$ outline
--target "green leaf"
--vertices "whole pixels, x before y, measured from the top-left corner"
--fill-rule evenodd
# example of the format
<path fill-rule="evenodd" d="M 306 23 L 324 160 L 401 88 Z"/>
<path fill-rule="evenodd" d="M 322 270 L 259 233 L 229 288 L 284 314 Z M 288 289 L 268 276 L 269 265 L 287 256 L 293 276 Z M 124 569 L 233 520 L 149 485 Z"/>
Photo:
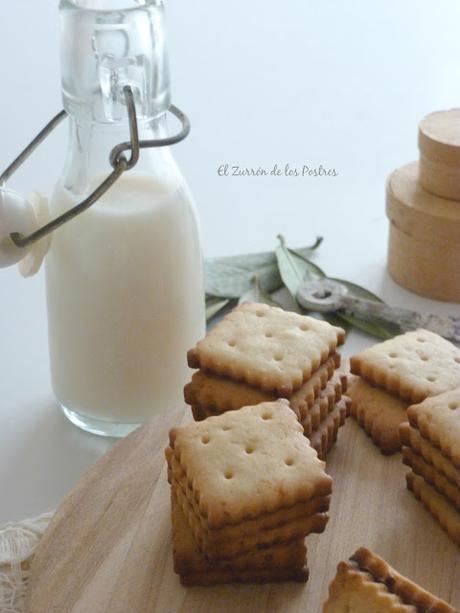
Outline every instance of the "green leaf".
<path fill-rule="evenodd" d="M 332 313 L 324 314 L 325 319 L 334 325 L 340 325 L 347 330 L 352 326 L 360 329 L 370 335 L 382 339 L 388 339 L 399 333 L 399 329 L 395 325 L 379 321 L 374 321 L 364 320 L 337 310 L 335 314 Z M 352 282 L 343 279 L 335 278 L 329 278 L 333 281 L 339 282 L 347 287 L 348 293 L 351 297 L 371 300 L 377 302 L 384 302 L 376 294 Z M 316 273 L 317 277 L 326 277 L 324 271 L 304 256 L 300 256 L 308 263 L 312 276 Z M 301 255 L 297 250 L 293 250 L 299 255 Z"/>
<path fill-rule="evenodd" d="M 276 254 L 280 276 L 284 284 L 295 301 L 298 289 L 304 281 L 308 279 L 317 278 L 318 274 L 318 268 L 301 255 L 294 250 L 289 249 L 283 236 L 278 234 L 280 244 L 276 250 Z"/>
<path fill-rule="evenodd" d="M 391 338 L 400 332 L 399 326 L 395 324 L 384 322 L 380 320 L 371 320 L 359 318 L 353 315 L 342 313 L 340 311 L 336 313 L 342 320 L 354 326 L 371 335 L 384 340 Z M 381 298 L 372 292 L 352 282 L 343 279 L 331 278 L 331 280 L 338 282 L 346 286 L 350 297 L 368 300 L 381 303 L 385 302 Z"/>
<path fill-rule="evenodd" d="M 266 292 L 261 288 L 259 279 L 258 275 L 254 275 L 249 290 L 242 295 L 239 300 L 239 304 L 246 301 L 253 302 L 264 303 L 273 306 L 280 307 L 281 305 L 276 301 Z"/>
<path fill-rule="evenodd" d="M 322 313 L 322 317 L 330 324 L 336 326 L 341 327 L 348 333 L 351 327 L 353 326 L 342 318 L 341 318 L 339 313 Z"/>
<path fill-rule="evenodd" d="M 374 337 L 386 340 L 392 337 L 400 332 L 394 331 L 394 324 L 385 324 L 381 322 L 374 322 L 367 320 L 359 319 L 351 315 L 337 311 L 336 315 L 345 322 L 361 330 Z"/>
<path fill-rule="evenodd" d="M 282 281 L 279 274 L 275 254 L 272 252 L 259 253 L 208 259 L 205 264 L 206 276 L 206 291 L 208 295 L 226 298 L 238 298 L 251 288 L 251 280 L 256 273 L 259 277 L 260 283 L 266 292 L 270 293 L 282 287 Z"/>
<path fill-rule="evenodd" d="M 257 274 L 261 288 L 265 292 L 270 294 L 282 287 L 283 283 L 279 273 L 275 252 L 262 252 L 250 254 L 207 259 L 205 263 L 206 277 L 206 295 L 224 298 L 238 298 L 250 289 L 253 276 Z M 312 245 L 298 249 L 299 253 L 306 257 L 319 247 L 323 239 L 319 236 Z"/>
<path fill-rule="evenodd" d="M 270 295 L 284 285 L 292 296 L 294 307 L 300 312 L 305 312 L 298 305 L 296 297 L 300 285 L 307 280 L 326 278 L 324 271 L 308 258 L 322 243 L 322 237 L 318 238 L 313 245 L 297 249 L 287 247 L 284 237 L 279 236 L 280 244 L 275 252 L 267 252 L 211 259 L 206 262 L 207 285 L 206 314 L 208 321 L 238 298 L 240 302 L 250 300 L 280 306 Z M 334 325 L 340 325 L 348 329 L 351 325 L 379 339 L 387 339 L 399 333 L 399 329 L 396 325 L 378 320 L 373 321 L 361 319 L 338 310 L 336 313 L 323 314 L 322 317 Z M 341 279 L 331 278 L 347 287 L 350 296 L 379 302 L 383 302 L 378 296 L 366 289 L 352 282 Z"/>
<path fill-rule="evenodd" d="M 315 279 L 324 278 L 327 276 L 324 272 L 319 266 L 314 263 L 304 254 L 303 250 L 289 249 L 290 252 L 299 258 L 304 262 L 303 266 L 309 271 L 309 276 L 305 276 L 304 279 Z"/>
<path fill-rule="evenodd" d="M 293 250 L 295 251 L 300 255 L 303 257 L 307 258 L 321 245 L 323 241 L 323 237 L 319 236 L 318 236 L 313 244 L 309 246 Z"/>
<path fill-rule="evenodd" d="M 224 299 L 213 297 L 206 297 L 206 321 L 208 321 L 214 317 L 218 313 L 223 309 L 230 303 L 230 299 Z"/>
<path fill-rule="evenodd" d="M 385 302 L 381 298 L 372 292 L 352 282 L 343 279 L 335 278 L 330 278 L 330 280 L 340 283 L 348 288 L 348 296 L 355 298 L 361 298 L 372 301 L 381 303 Z"/>

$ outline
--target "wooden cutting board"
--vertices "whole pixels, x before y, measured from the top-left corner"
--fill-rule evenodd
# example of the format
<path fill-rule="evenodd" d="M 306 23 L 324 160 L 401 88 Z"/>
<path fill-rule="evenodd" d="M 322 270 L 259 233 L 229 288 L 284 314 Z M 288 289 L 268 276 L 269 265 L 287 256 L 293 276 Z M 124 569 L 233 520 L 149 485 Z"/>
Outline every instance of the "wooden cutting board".
<path fill-rule="evenodd" d="M 309 583 L 254 586 L 231 585 L 207 588 L 183 588 L 172 568 L 169 494 L 163 452 L 169 428 L 190 419 L 185 407 L 156 419 L 118 443 L 87 472 L 61 505 L 42 540 L 32 567 L 26 613 L 160 613 L 284 612 L 320 613 L 338 562 L 347 558 L 360 546 L 368 546 L 404 574 L 460 609 L 460 552 L 432 518 L 405 488 L 405 471 L 400 454 L 390 457 L 382 456 L 351 418 L 340 432 L 338 443 L 328 457 L 327 468 L 334 480 L 330 519 L 325 533 L 307 537 L 309 575 Z"/>

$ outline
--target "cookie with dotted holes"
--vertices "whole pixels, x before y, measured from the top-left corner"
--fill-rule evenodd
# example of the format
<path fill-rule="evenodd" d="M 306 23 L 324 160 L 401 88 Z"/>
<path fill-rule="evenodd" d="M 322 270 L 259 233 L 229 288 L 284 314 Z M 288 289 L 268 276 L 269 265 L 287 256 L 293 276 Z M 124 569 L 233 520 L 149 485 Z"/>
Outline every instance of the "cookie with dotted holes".
<path fill-rule="evenodd" d="M 238 306 L 213 328 L 187 355 L 190 368 L 200 368 L 237 381 L 243 381 L 264 391 L 275 391 L 277 396 L 289 398 L 335 351 L 337 346 L 344 342 L 345 334 L 343 329 L 332 326 L 327 322 L 264 304 L 247 302 Z"/>
<path fill-rule="evenodd" d="M 420 402 L 426 398 L 437 395 L 460 386 L 460 350 L 451 343 L 440 336 L 424 329 L 420 329 L 400 335 L 371 347 L 350 358 L 351 372 L 378 386 L 382 387 L 404 399 L 414 402 Z"/>
<path fill-rule="evenodd" d="M 429 440 L 436 448 L 440 449 L 441 453 L 450 459 L 456 468 L 460 468 L 460 387 L 428 399 L 419 404 L 410 406 L 407 412 L 410 424 L 419 431 L 422 437 Z"/>
<path fill-rule="evenodd" d="M 228 524 L 233 524 L 306 501 L 317 496 L 329 496 L 332 488 L 332 478 L 324 472 L 324 465 L 303 434 L 303 428 L 285 399 L 232 411 L 181 427 L 170 431 L 170 445 L 192 489 L 201 514 L 210 528 L 218 528 Z"/>

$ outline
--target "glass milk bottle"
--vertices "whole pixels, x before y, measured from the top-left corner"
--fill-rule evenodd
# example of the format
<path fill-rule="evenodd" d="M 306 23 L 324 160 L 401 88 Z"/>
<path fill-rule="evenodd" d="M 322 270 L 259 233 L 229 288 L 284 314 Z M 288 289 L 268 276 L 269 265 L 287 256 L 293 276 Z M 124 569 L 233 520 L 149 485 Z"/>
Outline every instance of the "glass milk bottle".
<path fill-rule="evenodd" d="M 139 424 L 183 402 L 182 389 L 189 376 L 185 354 L 205 332 L 203 272 L 199 233 L 191 195 L 168 147 L 142 149 L 135 168 L 124 173 L 92 207 L 54 232 L 46 263 L 46 272 L 51 372 L 54 392 L 66 416 L 80 428 L 102 435 L 123 436 Z M 113 146 L 130 139 L 125 88 L 129 86 L 134 96 L 140 140 L 166 137 L 166 113 L 170 103 L 169 79 L 163 27 L 163 8 L 161 0 L 61 0 L 63 98 L 70 121 L 70 142 L 65 168 L 51 199 L 51 217 L 59 216 L 89 195 L 112 171 L 108 157 Z"/>

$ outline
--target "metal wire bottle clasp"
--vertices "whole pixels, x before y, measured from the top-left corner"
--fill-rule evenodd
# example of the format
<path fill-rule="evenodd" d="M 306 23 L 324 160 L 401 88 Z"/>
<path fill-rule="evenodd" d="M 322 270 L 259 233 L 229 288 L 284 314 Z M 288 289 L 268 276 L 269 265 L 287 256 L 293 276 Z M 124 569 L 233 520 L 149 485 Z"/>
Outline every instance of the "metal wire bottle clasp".
<path fill-rule="evenodd" d="M 166 138 L 147 140 L 139 140 L 135 101 L 131 86 L 124 86 L 123 91 L 125 97 L 129 122 L 130 140 L 116 145 L 110 153 L 109 160 L 113 170 L 101 184 L 83 201 L 29 235 L 25 236 L 17 232 L 10 234 L 10 238 L 17 247 L 24 248 L 29 246 L 74 218 L 92 206 L 102 195 L 106 193 L 124 172 L 133 168 L 137 164 L 141 149 L 168 146 L 175 144 L 186 138 L 190 131 L 190 120 L 177 106 L 171 105 L 168 110 L 182 123 L 182 129 L 175 135 Z M 0 177 L 0 187 L 4 186 L 6 182 L 31 155 L 35 150 L 62 121 L 67 115 L 66 111 L 62 110 L 45 126 L 31 142 L 7 168 Z M 131 153 L 129 159 L 125 153 L 128 149 Z"/>

